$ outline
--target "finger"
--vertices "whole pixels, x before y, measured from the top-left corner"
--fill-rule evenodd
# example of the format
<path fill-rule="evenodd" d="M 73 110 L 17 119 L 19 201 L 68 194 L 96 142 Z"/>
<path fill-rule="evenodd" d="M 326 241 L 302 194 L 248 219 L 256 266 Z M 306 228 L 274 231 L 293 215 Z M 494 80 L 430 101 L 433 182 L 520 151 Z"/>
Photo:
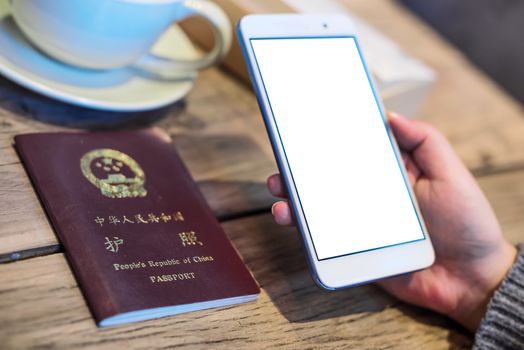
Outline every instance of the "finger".
<path fill-rule="evenodd" d="M 402 275 L 391 277 L 377 281 L 377 285 L 398 298 L 411 304 L 429 308 L 440 312 L 445 313 L 443 308 L 439 307 L 437 301 L 432 293 L 432 288 L 428 287 L 432 284 L 430 280 L 434 280 L 434 272 L 430 269 L 409 273 Z"/>
<path fill-rule="evenodd" d="M 277 197 L 286 198 L 287 196 L 284 189 L 280 174 L 274 174 L 267 178 L 267 186 L 271 194 Z"/>
<path fill-rule="evenodd" d="M 401 152 L 405 167 L 408 177 L 409 182 L 412 187 L 416 184 L 417 181 L 420 177 L 422 175 L 420 170 L 412 158 L 410 154 L 405 152 Z"/>
<path fill-rule="evenodd" d="M 271 209 L 271 211 L 274 217 L 277 224 L 286 226 L 290 226 L 294 225 L 293 217 L 288 203 L 283 201 L 279 201 L 279 202 L 274 203 Z"/>
<path fill-rule="evenodd" d="M 400 148 L 404 151 L 411 153 L 415 151 L 427 142 L 431 142 L 434 137 L 438 132 L 432 128 L 429 124 L 410 120 L 405 117 L 395 113 L 390 112 L 388 115 L 388 120 Z"/>
<path fill-rule="evenodd" d="M 464 166 L 444 136 L 436 129 L 427 123 L 420 121 L 413 121 L 394 113 L 389 113 L 389 123 L 401 150 L 410 154 L 415 163 L 425 176 L 432 178 L 443 178 L 451 176 L 459 169 L 464 170 Z"/>
<path fill-rule="evenodd" d="M 376 284 L 391 294 L 400 297 L 401 293 L 405 290 L 410 283 L 413 277 L 413 274 L 409 273 L 404 275 L 394 276 L 389 278 L 383 279 L 376 281 Z"/>

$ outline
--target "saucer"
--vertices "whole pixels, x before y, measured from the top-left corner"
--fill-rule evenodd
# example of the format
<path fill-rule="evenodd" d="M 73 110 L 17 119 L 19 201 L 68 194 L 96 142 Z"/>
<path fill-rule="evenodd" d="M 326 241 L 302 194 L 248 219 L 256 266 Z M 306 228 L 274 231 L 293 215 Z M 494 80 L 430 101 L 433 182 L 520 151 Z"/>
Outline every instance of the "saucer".
<path fill-rule="evenodd" d="M 194 85 L 197 73 L 192 73 L 181 79 L 163 79 L 148 75 L 131 68 L 124 68 L 105 71 L 100 71 L 77 68 L 59 62 L 44 54 L 31 45 L 18 28 L 13 18 L 10 14 L 9 0 L 0 0 L 0 74 L 13 81 L 25 87 L 55 99 L 89 108 L 116 111 L 140 111 L 159 108 L 172 103 L 184 97 Z M 197 53 L 189 39 L 179 27 L 171 26 L 162 36 L 154 46 L 152 51 L 155 55 L 185 59 L 195 57 Z"/>

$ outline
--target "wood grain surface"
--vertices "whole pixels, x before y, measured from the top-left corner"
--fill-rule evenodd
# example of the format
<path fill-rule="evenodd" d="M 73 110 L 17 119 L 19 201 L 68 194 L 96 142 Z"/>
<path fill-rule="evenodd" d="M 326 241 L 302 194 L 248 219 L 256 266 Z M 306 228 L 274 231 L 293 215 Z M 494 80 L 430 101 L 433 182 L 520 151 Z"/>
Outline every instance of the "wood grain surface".
<path fill-rule="evenodd" d="M 524 171 L 514 171 L 501 174 L 488 176 L 484 176 L 478 179 L 479 184 L 490 202 L 501 225 L 503 233 L 512 244 L 524 243 Z"/>
<path fill-rule="evenodd" d="M 107 329 L 97 329 L 62 253 L 6 264 L 0 264 L 0 311 L 0 343 L 9 348 L 104 348 L 111 349 L 124 347 L 135 349 L 172 347 L 224 349 L 230 347 L 263 349 L 271 347 L 313 349 L 329 344 L 329 348 L 355 348 L 359 349 L 400 348 L 462 349 L 471 346 L 471 335 L 450 321 L 431 312 L 406 305 L 395 300 L 374 286 L 370 285 L 332 293 L 317 289 L 309 275 L 296 229 L 276 227 L 268 213 L 222 223 L 225 230 L 263 289 L 259 301 L 236 307 L 231 307 L 211 312 L 204 311 Z M 524 240 L 524 171 L 481 177 L 479 182 L 494 207 L 506 236 L 514 243 Z"/>
<path fill-rule="evenodd" d="M 281 348 L 286 349 L 342 348 L 373 349 L 398 347 L 404 349 L 418 348 L 447 349 L 467 348 L 471 342 L 470 336 L 451 322 L 430 312 L 399 303 L 374 286 L 369 285 L 336 292 L 326 292 L 316 287 L 309 276 L 297 234 L 294 230 L 277 227 L 268 214 L 226 222 L 224 228 L 263 289 L 258 301 L 213 311 L 201 311 L 123 326 L 101 329 L 96 327 L 63 255 L 57 254 L 1 265 L 0 272 L 3 282 L 0 286 L 0 342 L 6 348 L 40 348 L 69 349 L 73 348 L 134 349 L 168 348 L 255 349 Z"/>

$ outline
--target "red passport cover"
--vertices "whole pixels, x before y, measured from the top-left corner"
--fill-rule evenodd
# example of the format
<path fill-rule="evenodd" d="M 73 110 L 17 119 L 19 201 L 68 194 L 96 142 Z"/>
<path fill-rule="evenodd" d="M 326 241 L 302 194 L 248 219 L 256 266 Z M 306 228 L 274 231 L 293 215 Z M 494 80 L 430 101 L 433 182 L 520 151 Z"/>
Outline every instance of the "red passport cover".
<path fill-rule="evenodd" d="M 258 286 L 226 236 L 176 151 L 169 137 L 158 129 L 147 129 L 135 131 L 24 134 L 15 137 L 16 147 L 62 244 L 69 262 L 97 323 L 101 326 L 131 322 L 211 307 L 227 305 L 255 299 L 260 291 Z"/>

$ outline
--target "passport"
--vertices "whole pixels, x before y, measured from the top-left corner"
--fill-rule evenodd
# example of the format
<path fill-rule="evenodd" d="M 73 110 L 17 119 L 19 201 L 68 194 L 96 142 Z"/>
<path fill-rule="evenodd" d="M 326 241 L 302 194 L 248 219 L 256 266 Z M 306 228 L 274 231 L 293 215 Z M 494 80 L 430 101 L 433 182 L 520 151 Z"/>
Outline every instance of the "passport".
<path fill-rule="evenodd" d="M 15 135 L 15 146 L 53 226 L 81 290 L 98 325 L 107 326 L 139 321 L 191 311 L 235 304 L 255 300 L 260 292 L 259 287 L 227 237 L 178 154 L 170 138 L 158 128 L 130 131 L 100 132 L 39 133 Z"/>

